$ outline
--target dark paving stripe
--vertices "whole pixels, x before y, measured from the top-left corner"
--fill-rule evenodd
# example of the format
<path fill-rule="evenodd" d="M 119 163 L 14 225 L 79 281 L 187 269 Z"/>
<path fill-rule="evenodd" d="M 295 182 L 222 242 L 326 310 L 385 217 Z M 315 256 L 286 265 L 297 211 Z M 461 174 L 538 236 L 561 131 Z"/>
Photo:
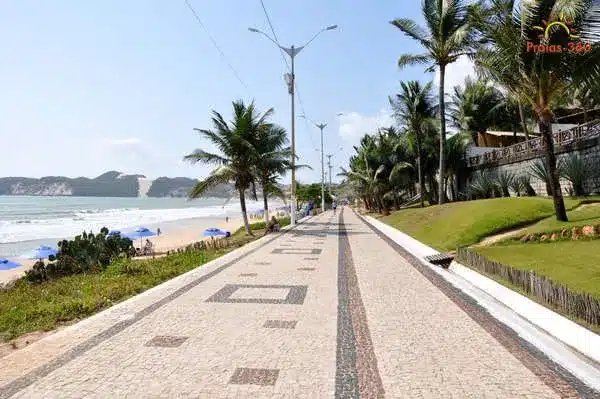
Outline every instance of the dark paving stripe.
<path fill-rule="evenodd" d="M 483 307 L 475 300 L 440 276 L 395 242 L 365 221 L 359 216 L 362 222 L 371 230 L 387 243 L 402 257 L 442 292 L 478 324 L 502 345 L 526 367 L 551 388 L 562 398 L 600 398 L 600 393 L 588 386 L 533 345 L 519 336 L 516 332 L 496 319 Z"/>
<path fill-rule="evenodd" d="M 370 334 L 366 314 L 359 287 L 351 249 L 346 229 L 343 225 L 343 210 L 340 214 L 340 222 L 342 226 L 340 232 L 340 244 L 339 251 L 342 255 L 343 263 L 342 267 L 345 269 L 346 285 L 351 324 L 354 332 L 355 342 L 355 365 L 357 376 L 359 395 L 362 398 L 385 398 L 385 393 L 382 381 L 378 371 L 377 360 Z"/>
<path fill-rule="evenodd" d="M 345 253 L 342 249 L 345 247 L 345 230 L 340 230 L 338 237 L 338 307 L 337 330 L 336 367 L 335 390 L 335 398 L 345 399 L 348 398 L 360 398 L 356 365 L 356 354 L 355 337 L 352 325 L 350 309 L 350 304 Z"/>
<path fill-rule="evenodd" d="M 296 229 L 299 225 L 297 224 L 288 230 L 284 230 L 281 234 L 273 237 L 257 247 L 244 253 L 232 260 L 178 289 L 169 295 L 148 306 L 135 314 L 133 318 L 119 322 L 72 348 L 41 366 L 35 369 L 3 386 L 0 386 L 0 399 L 4 399 L 10 397 L 73 360 L 81 355 L 131 326 L 165 305 L 171 302 L 200 284 L 217 275 L 235 264 L 242 259 L 258 251 L 275 240 Z"/>

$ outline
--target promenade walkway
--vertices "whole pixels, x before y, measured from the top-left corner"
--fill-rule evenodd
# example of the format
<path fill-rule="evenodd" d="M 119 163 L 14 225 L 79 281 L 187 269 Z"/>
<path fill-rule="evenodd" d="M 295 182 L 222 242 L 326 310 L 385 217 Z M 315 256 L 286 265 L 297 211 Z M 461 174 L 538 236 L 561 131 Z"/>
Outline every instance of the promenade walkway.
<path fill-rule="evenodd" d="M 558 398 L 596 397 L 596 395 L 563 369 L 530 347 L 472 302 L 397 247 L 382 238 L 349 209 L 317 216 L 287 232 L 265 237 L 213 263 L 190 272 L 35 343 L 0 360 L 0 398 L 106 398 L 111 397 L 246 398 Z"/>

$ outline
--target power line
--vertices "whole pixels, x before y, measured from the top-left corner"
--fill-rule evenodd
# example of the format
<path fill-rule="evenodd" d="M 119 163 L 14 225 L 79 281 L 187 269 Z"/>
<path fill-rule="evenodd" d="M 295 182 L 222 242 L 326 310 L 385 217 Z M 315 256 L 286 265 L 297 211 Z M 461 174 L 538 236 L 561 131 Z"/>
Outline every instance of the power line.
<path fill-rule="evenodd" d="M 275 41 L 279 49 L 280 53 L 288 71 L 290 71 L 290 66 L 288 63 L 287 58 L 286 58 L 283 50 L 281 49 L 279 41 L 273 26 L 267 10 L 263 0 L 260 0 L 261 5 L 266 18 Z"/>
<path fill-rule="evenodd" d="M 214 38 L 203 23 L 194 9 L 188 0 L 184 0 L 187 6 L 199 24 L 205 32 L 211 41 L 213 45 L 217 50 L 220 54 L 223 59 L 234 74 L 239 82 L 249 91 L 248 87 L 241 78 L 237 71 L 228 60 L 224 53 Z"/>

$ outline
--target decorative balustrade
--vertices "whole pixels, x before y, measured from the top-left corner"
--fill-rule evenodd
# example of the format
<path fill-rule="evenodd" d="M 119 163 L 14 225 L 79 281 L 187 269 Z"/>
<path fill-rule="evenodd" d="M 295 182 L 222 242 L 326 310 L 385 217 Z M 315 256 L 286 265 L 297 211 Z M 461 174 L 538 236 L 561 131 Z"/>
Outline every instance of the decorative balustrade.
<path fill-rule="evenodd" d="M 544 143 L 542 137 L 538 137 L 533 139 L 515 144 L 507 147 L 503 147 L 493 151 L 470 157 L 466 160 L 469 167 L 475 167 L 490 163 L 517 158 L 544 149 Z M 580 125 L 574 128 L 554 133 L 553 138 L 555 148 L 559 148 L 569 144 L 581 141 L 587 139 L 600 136 L 600 121 L 595 121 Z"/>

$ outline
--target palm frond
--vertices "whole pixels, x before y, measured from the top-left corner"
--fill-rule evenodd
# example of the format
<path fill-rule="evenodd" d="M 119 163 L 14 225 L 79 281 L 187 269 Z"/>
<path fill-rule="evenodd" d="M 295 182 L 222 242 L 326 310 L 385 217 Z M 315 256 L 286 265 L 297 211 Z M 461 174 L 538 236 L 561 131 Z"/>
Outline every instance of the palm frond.
<path fill-rule="evenodd" d="M 420 65 L 425 64 L 432 62 L 432 58 L 427 54 L 404 54 L 399 57 L 398 62 L 398 68 L 402 69 L 408 66 Z"/>
<path fill-rule="evenodd" d="M 416 23 L 412 20 L 407 18 L 399 18 L 389 22 L 394 26 L 401 30 L 404 34 L 413 39 L 419 42 L 423 47 L 429 47 L 430 44 L 428 35 L 426 31 Z"/>

